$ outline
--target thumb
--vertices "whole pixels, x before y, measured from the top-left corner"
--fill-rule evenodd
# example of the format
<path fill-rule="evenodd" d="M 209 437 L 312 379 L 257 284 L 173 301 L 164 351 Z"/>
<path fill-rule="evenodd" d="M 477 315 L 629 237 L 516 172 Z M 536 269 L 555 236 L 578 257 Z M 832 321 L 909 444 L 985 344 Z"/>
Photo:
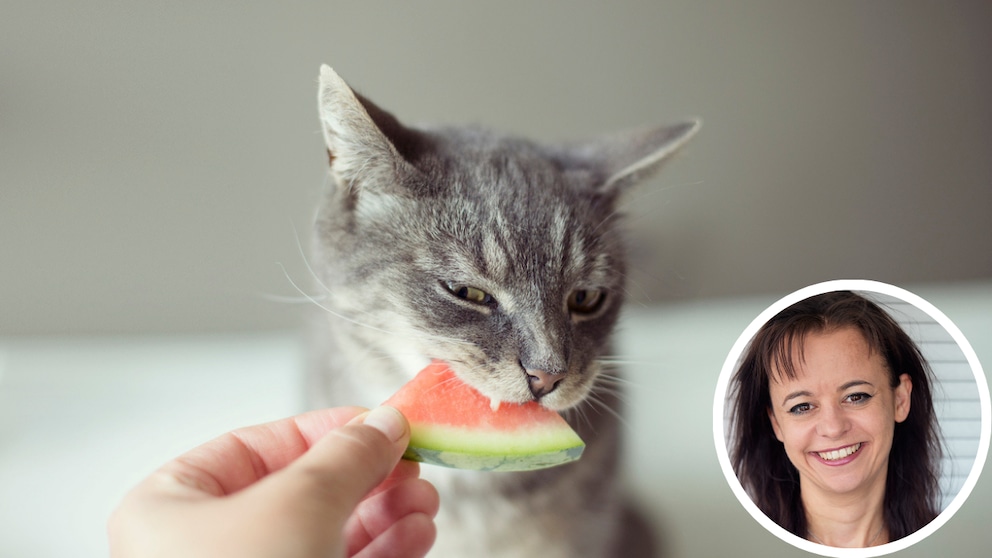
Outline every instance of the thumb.
<path fill-rule="evenodd" d="M 281 477 L 274 489 L 282 494 L 285 502 L 292 502 L 293 506 L 327 528 L 328 520 L 340 528 L 364 497 L 388 477 L 399 461 L 408 444 L 410 432 L 408 422 L 397 409 L 387 406 L 382 406 L 356 417 L 346 425 L 330 431 L 297 460 L 275 475 Z"/>

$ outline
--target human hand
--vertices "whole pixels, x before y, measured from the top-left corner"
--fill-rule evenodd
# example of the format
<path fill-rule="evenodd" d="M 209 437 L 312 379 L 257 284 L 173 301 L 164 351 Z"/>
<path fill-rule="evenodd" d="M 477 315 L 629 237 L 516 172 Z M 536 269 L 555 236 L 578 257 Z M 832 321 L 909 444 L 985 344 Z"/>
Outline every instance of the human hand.
<path fill-rule="evenodd" d="M 366 413 L 361 407 L 326 409 L 228 433 L 165 464 L 128 493 L 109 519 L 108 528 L 112 558 L 175 557 L 269 557 L 292 558 L 360 556 L 365 557 L 423 557 L 430 548 L 436 533 L 433 522 L 440 500 L 434 487 L 419 477 L 419 464 L 400 459 L 409 439 L 409 425 L 397 410 L 385 406 Z"/>

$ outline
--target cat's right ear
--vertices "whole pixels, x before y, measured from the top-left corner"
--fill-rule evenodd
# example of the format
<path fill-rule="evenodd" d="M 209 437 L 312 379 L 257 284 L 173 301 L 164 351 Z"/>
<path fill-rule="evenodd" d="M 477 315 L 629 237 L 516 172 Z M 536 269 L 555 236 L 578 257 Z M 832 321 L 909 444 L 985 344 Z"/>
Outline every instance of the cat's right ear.
<path fill-rule="evenodd" d="M 415 172 L 387 136 L 387 132 L 397 136 L 402 141 L 406 140 L 403 135 L 413 133 L 402 127 L 396 119 L 358 95 L 327 64 L 320 67 L 318 103 L 322 131 L 327 149 L 330 168 L 338 183 L 354 194 L 364 189 L 381 191 L 396 187 L 401 181 L 398 173 L 406 171 Z"/>
<path fill-rule="evenodd" d="M 617 196 L 654 173 L 695 135 L 701 124 L 697 118 L 673 125 L 628 130 L 588 141 L 570 145 L 559 156 L 566 166 L 583 169 L 592 169 L 601 180 L 595 187 L 598 192 L 612 196 Z"/>

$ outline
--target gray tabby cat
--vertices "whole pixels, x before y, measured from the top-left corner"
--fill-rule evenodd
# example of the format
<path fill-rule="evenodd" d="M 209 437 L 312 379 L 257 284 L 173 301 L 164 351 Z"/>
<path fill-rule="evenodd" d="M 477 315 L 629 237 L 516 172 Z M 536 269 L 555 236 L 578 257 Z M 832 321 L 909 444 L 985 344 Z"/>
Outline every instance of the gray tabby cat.
<path fill-rule="evenodd" d="M 443 499 L 433 557 L 522 557 L 635 556 L 619 545 L 633 540 L 617 481 L 619 429 L 616 376 L 607 374 L 603 359 L 611 354 L 609 340 L 624 297 L 625 258 L 617 203 L 631 185 L 647 176 L 688 140 L 698 128 L 697 122 L 630 132 L 584 143 L 550 147 L 473 128 L 419 129 L 407 127 L 354 91 L 326 65 L 320 71 L 319 111 L 334 184 L 321 203 L 315 226 L 313 270 L 324 292 L 315 345 L 319 348 L 311 390 L 314 405 L 356 404 L 371 407 L 382 402 L 434 358 L 446 361 L 463 380 L 496 402 L 536 401 L 563 414 L 588 445 L 580 461 L 552 469 L 521 473 L 487 473 L 423 466 L 422 474 L 436 485 Z"/>

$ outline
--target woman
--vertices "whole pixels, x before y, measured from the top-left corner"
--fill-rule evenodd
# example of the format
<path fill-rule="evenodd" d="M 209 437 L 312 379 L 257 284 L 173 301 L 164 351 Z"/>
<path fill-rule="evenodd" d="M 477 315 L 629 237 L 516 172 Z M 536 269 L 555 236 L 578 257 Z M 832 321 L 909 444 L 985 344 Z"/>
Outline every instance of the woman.
<path fill-rule="evenodd" d="M 931 373 L 917 346 L 891 317 L 874 303 L 855 293 L 838 291 L 811 297 L 784 309 L 765 324 L 752 339 L 732 380 L 731 461 L 742 484 L 762 512 L 791 533 L 823 545 L 842 547 L 872 547 L 905 537 L 932 521 L 938 513 L 940 443 L 931 394 Z"/>

